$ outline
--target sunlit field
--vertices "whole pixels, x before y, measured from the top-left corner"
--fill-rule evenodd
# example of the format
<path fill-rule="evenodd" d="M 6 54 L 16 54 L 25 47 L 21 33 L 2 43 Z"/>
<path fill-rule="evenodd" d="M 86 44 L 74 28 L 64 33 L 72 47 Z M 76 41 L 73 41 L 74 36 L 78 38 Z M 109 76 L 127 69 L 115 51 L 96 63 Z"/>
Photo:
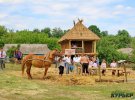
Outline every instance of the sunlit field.
<path fill-rule="evenodd" d="M 135 91 L 134 71 L 129 75 L 128 76 L 128 80 L 130 80 L 126 83 L 118 83 L 112 82 L 100 83 L 96 83 L 94 79 L 98 79 L 98 76 L 94 75 L 92 76 L 88 76 L 74 75 L 74 73 L 73 72 L 68 75 L 64 74 L 61 78 L 58 73 L 58 69 L 53 66 L 48 70 L 47 76 L 45 80 L 42 79 L 43 73 L 44 73 L 44 69 L 40 69 L 32 67 L 31 73 L 33 78 L 33 79 L 28 81 L 26 71 L 24 76 L 22 78 L 21 71 L 21 65 L 17 64 L 6 64 L 6 68 L 2 71 L 1 69 L 0 72 L 0 100 L 134 100 L 135 95 Z M 130 98 L 111 98 L 111 94 L 113 91 L 132 92 L 134 95 L 134 97 Z M 108 76 L 101 77 L 104 79 L 109 79 L 107 78 L 116 79 L 124 79 L 124 76 L 117 77 L 117 76 L 112 77 L 108 72 Z"/>

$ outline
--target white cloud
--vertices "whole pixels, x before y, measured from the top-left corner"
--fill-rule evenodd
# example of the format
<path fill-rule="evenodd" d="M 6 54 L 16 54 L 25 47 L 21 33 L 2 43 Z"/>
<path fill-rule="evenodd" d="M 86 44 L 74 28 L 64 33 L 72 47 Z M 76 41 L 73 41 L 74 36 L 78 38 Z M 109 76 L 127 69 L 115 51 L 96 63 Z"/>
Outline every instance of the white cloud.
<path fill-rule="evenodd" d="M 0 15 L 0 19 L 4 18 L 9 15 L 6 13 L 2 13 L 1 11 Z"/>
<path fill-rule="evenodd" d="M 0 0 L 0 4 L 19 4 L 25 2 L 22 0 Z"/>
<path fill-rule="evenodd" d="M 132 27 L 135 26 L 134 24 L 135 16 L 135 9 L 133 6 L 126 4 L 128 5 L 122 4 L 127 0 L 97 0 L 99 1 L 93 0 L 86 0 L 82 1 L 78 0 L 0 0 L 0 5 L 3 5 L 3 11 L 0 7 L 0 23 L 14 29 L 29 29 L 38 28 L 40 29 L 46 27 L 52 27 L 50 28 L 56 27 L 60 27 L 65 29 L 69 29 L 73 26 L 73 22 L 72 21 L 77 19 L 78 18 L 83 19 L 86 26 L 88 25 L 94 24 L 101 28 L 109 31 L 110 33 L 121 28 L 123 28 L 131 30 L 131 32 L 135 31 Z"/>
<path fill-rule="evenodd" d="M 37 6 L 38 7 L 34 7 L 32 10 L 32 13 L 40 16 L 46 15 L 44 16 L 63 16 L 65 14 L 63 10 L 63 12 L 61 11 L 56 11 L 45 7 Z"/>
<path fill-rule="evenodd" d="M 113 15 L 117 15 L 130 16 L 135 15 L 135 8 L 133 8 L 130 6 L 118 5 L 116 6 L 115 7 L 115 8 L 113 12 Z"/>

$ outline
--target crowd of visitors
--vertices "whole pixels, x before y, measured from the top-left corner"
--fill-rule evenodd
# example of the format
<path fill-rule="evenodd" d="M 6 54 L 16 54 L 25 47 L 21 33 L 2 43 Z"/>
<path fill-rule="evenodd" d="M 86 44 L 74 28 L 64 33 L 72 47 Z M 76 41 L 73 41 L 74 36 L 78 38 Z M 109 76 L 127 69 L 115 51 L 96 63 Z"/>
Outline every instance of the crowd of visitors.
<path fill-rule="evenodd" d="M 90 75 L 88 74 L 92 75 L 97 74 L 97 70 L 100 65 L 102 75 L 105 76 L 107 64 L 105 59 L 102 59 L 101 64 L 98 63 L 100 62 L 97 56 L 95 59 L 95 57 L 91 57 L 85 54 L 80 54 L 82 55 L 63 55 L 62 57 L 58 57 L 58 56 L 55 58 L 56 62 L 56 68 L 59 68 L 59 74 L 61 77 L 64 73 L 69 74 L 72 72 L 73 73 L 77 75 L 79 74 L 86 75 Z M 6 68 L 5 67 L 5 61 L 6 55 L 7 57 L 5 50 L 4 52 L 3 48 L 0 48 L 0 69 Z M 21 51 L 17 49 L 17 50 L 14 51 L 14 58 L 16 59 L 17 63 L 21 63 L 21 62 L 23 55 Z M 113 60 L 110 65 L 111 68 L 115 68 L 117 67 L 117 64 L 115 60 Z M 115 75 L 116 74 L 116 70 L 114 69 L 112 71 L 112 75 Z"/>
<path fill-rule="evenodd" d="M 105 59 L 102 59 L 101 64 L 98 63 L 100 62 L 97 56 L 96 58 L 94 57 L 90 57 L 87 55 L 83 54 L 81 55 L 73 55 L 75 56 L 69 55 L 64 55 L 61 59 L 60 57 L 57 63 L 59 66 L 58 65 L 59 70 L 59 74 L 62 76 L 64 73 L 65 72 L 67 74 L 73 73 L 77 75 L 79 74 L 86 75 L 90 75 L 88 74 L 94 75 L 92 74 L 97 74 L 97 70 L 100 65 L 102 75 L 105 76 L 107 64 Z M 117 64 L 115 60 L 113 60 L 111 64 L 109 66 L 112 68 L 116 68 L 117 66 Z M 115 69 L 113 70 L 112 71 L 112 75 L 115 75 L 116 71 Z"/>

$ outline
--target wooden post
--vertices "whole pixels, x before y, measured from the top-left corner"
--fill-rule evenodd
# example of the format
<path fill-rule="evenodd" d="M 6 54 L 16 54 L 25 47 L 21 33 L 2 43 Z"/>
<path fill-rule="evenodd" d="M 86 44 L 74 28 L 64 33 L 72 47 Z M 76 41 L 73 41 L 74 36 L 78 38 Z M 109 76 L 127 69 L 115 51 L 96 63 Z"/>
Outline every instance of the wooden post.
<path fill-rule="evenodd" d="M 100 72 L 101 68 L 102 67 L 98 66 L 98 72 L 99 78 L 99 82 L 101 82 L 101 70 Z"/>
<path fill-rule="evenodd" d="M 84 53 L 84 41 L 82 39 L 82 53 Z"/>
<path fill-rule="evenodd" d="M 93 53 L 94 51 L 94 56 L 96 59 L 96 41 L 94 41 L 94 45 L 93 50 L 94 48 Z"/>
<path fill-rule="evenodd" d="M 96 53 L 96 41 L 94 41 L 94 53 Z"/>
<path fill-rule="evenodd" d="M 94 51 L 94 41 L 92 41 L 92 54 Z"/>
<path fill-rule="evenodd" d="M 125 80 L 127 83 L 127 76 L 126 67 L 124 63 L 123 63 L 125 75 Z"/>
<path fill-rule="evenodd" d="M 69 49 L 71 49 L 71 40 L 69 40 Z"/>

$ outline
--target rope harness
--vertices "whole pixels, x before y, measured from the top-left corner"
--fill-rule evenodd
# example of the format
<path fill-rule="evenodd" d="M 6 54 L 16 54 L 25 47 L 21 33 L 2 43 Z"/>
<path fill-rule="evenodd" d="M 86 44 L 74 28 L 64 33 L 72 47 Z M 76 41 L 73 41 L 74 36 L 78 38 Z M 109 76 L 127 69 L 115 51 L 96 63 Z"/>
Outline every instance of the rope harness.
<path fill-rule="evenodd" d="M 44 59 L 32 59 L 34 58 L 26 60 L 24 63 L 28 62 L 29 61 L 36 60 L 43 61 L 43 63 L 42 68 L 45 64 L 45 62 L 53 63 L 49 60 L 47 60 L 50 54 L 50 51 L 48 54 L 47 53 L 45 57 L 44 55 Z"/>

